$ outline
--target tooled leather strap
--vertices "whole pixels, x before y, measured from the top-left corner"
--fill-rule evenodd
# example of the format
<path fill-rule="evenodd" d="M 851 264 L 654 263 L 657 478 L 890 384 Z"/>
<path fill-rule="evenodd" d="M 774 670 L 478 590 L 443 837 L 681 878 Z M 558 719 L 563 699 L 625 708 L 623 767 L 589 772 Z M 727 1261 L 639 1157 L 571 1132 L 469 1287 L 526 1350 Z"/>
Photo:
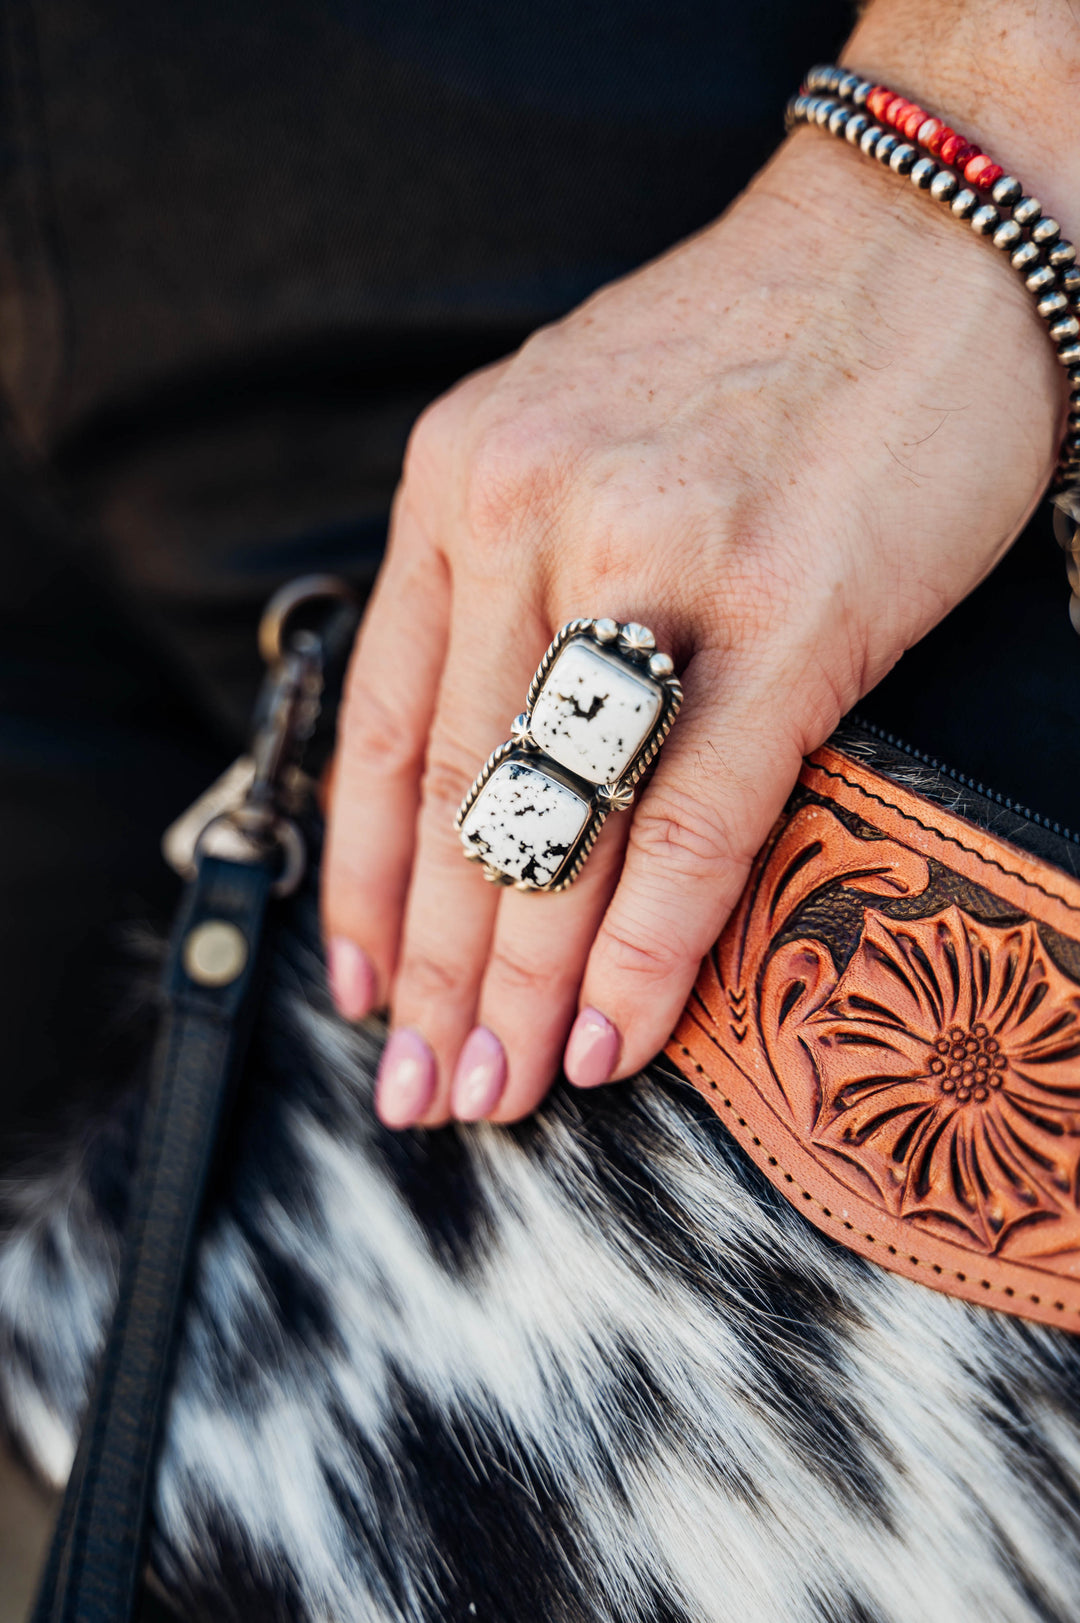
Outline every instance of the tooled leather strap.
<path fill-rule="evenodd" d="M 739 906 L 707 960 L 667 1052 L 771 1182 L 819 1228 L 881 1265 L 943 1292 L 1080 1332 L 1080 882 L 826 746 L 807 761 L 796 794 L 760 855 Z"/>

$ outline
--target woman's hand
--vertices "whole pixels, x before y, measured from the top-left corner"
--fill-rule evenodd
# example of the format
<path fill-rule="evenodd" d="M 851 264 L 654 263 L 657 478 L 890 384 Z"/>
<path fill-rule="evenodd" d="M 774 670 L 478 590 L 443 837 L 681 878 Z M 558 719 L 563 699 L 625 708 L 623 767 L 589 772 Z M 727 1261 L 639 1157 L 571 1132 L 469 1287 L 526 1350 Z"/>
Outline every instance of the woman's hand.
<path fill-rule="evenodd" d="M 560 1065 L 582 1086 L 632 1074 L 664 1043 L 801 765 L 860 696 L 988 571 L 1023 525 L 1052 469 L 1061 389 L 1050 347 L 1008 263 L 901 181 L 818 131 L 794 136 L 721 222 L 533 337 L 515 357 L 469 379 L 425 413 L 411 438 L 385 564 L 354 655 L 342 723 L 325 868 L 324 911 L 337 1002 L 352 1018 L 389 999 L 394 1027 L 379 1080 L 378 1111 L 391 1126 L 481 1117 L 510 1122 L 536 1107 Z M 494 888 L 464 858 L 453 817 L 480 764 L 504 737 L 554 629 L 577 614 L 643 621 L 674 656 L 686 690 L 682 714 L 633 812 L 609 818 L 579 882 L 556 896 Z"/>

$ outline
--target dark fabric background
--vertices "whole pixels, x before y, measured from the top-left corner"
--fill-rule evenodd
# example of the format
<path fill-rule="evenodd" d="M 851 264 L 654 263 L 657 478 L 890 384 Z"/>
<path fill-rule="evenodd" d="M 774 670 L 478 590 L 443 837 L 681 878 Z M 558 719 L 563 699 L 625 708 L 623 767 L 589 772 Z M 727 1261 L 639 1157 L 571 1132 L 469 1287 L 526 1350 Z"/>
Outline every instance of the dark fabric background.
<path fill-rule="evenodd" d="M 465 372 L 511 349 L 531 330 L 716 215 L 779 140 L 784 100 L 807 65 L 834 52 L 851 20 L 843 0 L 550 0 L 542 7 L 515 0 L 216 0 L 6 0 L 0 11 L 0 366 L 5 446 L 0 467 L 0 1022 L 4 1051 L 0 1119 L 47 1114 L 63 1091 L 119 1068 L 107 1015 L 124 974 L 126 922 L 166 914 L 174 887 L 156 852 L 160 829 L 237 749 L 257 674 L 252 635 L 261 601 L 288 575 L 325 566 L 371 581 L 408 426 L 424 403 Z M 1077 660 L 1055 551 L 1045 535 L 1031 535 L 982 591 L 902 665 L 864 708 L 873 719 L 1054 817 L 1080 822 L 1074 740 Z"/>

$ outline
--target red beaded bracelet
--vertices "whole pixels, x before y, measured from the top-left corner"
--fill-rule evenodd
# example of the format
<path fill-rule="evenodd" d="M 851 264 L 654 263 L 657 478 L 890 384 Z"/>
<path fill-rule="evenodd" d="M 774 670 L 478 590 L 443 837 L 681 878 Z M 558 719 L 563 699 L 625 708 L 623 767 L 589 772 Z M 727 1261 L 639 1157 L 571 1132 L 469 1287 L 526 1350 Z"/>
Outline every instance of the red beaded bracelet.
<path fill-rule="evenodd" d="M 801 91 L 788 105 L 788 125 L 812 123 L 853 144 L 926 192 L 1004 252 L 1034 297 L 1069 383 L 1068 420 L 1054 479 L 1055 532 L 1070 555 L 1071 621 L 1080 634 L 1080 318 L 1080 270 L 1074 245 L 1063 238 L 1057 221 L 1043 215 L 1041 204 L 991 157 L 935 115 L 889 88 L 837 66 L 812 68 Z M 980 203 L 977 192 L 989 193 L 992 201 Z"/>
<path fill-rule="evenodd" d="M 961 170 L 967 183 L 989 192 L 1006 171 L 970 141 L 937 118 L 884 85 L 874 85 L 868 93 L 865 103 L 868 110 L 875 118 L 913 140 L 949 167 Z"/>

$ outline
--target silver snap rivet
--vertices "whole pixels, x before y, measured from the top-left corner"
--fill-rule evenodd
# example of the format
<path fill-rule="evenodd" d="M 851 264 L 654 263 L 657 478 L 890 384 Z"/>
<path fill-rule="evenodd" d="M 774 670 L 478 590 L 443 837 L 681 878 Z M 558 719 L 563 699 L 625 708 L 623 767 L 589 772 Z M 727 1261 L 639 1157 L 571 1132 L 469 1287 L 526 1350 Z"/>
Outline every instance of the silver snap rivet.
<path fill-rule="evenodd" d="M 201 986 L 220 987 L 228 985 L 238 977 L 245 967 L 248 956 L 247 941 L 239 928 L 226 920 L 212 919 L 203 922 L 192 929 L 184 941 L 182 951 L 182 964 L 189 978 Z"/>

